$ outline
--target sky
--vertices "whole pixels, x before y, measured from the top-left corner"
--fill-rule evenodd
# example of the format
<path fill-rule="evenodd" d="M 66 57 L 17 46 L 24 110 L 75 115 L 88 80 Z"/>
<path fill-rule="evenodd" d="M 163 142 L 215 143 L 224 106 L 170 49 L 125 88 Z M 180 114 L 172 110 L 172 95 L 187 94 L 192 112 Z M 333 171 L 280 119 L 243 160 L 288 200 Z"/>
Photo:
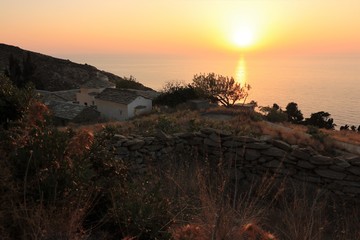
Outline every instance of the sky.
<path fill-rule="evenodd" d="M 241 52 L 290 54 L 349 53 L 360 53 L 360 0 L 354 0 L 199 0 L 63 0 L 59 1 L 43 0 L 0 0 L 0 42 L 21 47 L 25 49 L 48 54 L 118 54 L 122 53 L 135 54 L 183 54 L 187 55 L 228 54 Z"/>

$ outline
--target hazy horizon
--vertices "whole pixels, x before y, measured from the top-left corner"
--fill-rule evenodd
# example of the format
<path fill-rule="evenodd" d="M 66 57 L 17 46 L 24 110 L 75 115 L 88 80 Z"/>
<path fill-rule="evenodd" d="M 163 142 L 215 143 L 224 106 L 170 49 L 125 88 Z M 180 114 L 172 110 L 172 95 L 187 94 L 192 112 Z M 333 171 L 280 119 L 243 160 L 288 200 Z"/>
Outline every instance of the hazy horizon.
<path fill-rule="evenodd" d="M 2 30 L 1 42 L 52 55 L 69 54 L 159 54 L 208 56 L 221 55 L 233 55 L 246 53 L 267 55 L 278 54 L 307 54 L 360 53 L 360 16 L 357 12 L 360 8 L 360 1 L 351 0 L 339 1 L 285 1 L 281 0 L 265 1 L 252 1 L 248 0 L 236 1 L 219 1 L 215 0 L 203 1 L 167 1 L 163 0 L 153 1 L 138 0 L 132 1 L 128 0 L 88 1 L 83 0 L 73 1 L 66 0 L 58 2 L 41 0 L 25 1 L 1 0 L 1 6 L 4 10 L 0 16 L 0 26 Z"/>

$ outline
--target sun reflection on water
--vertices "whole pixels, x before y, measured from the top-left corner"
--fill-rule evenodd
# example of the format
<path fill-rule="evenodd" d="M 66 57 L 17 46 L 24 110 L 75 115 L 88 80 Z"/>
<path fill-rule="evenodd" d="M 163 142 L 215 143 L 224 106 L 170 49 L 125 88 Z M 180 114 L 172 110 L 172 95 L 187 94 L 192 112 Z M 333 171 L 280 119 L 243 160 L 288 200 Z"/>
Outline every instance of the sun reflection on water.
<path fill-rule="evenodd" d="M 235 77 L 238 82 L 243 86 L 246 84 L 247 84 L 247 77 L 246 64 L 244 56 L 241 56 L 239 60 L 236 68 Z"/>

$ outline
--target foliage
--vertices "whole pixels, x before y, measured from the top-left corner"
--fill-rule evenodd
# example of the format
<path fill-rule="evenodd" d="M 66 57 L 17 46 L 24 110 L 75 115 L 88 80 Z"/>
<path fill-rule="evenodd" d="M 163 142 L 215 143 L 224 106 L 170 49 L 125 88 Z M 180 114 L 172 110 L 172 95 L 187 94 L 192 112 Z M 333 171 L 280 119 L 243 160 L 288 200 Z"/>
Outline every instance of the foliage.
<path fill-rule="evenodd" d="M 285 111 L 288 116 L 288 121 L 290 121 L 292 123 L 297 124 L 301 123 L 304 118 L 302 113 L 301 112 L 298 108 L 298 107 L 297 103 L 291 102 L 286 106 L 286 111 Z"/>
<path fill-rule="evenodd" d="M 200 97 L 197 91 L 190 84 L 186 85 L 178 82 L 168 82 L 164 87 L 159 96 L 155 99 L 154 100 L 154 104 L 157 105 L 166 105 L 172 107 L 174 107 L 180 104 L 189 101 L 187 100 L 197 99 Z"/>
<path fill-rule="evenodd" d="M 206 74 L 202 74 L 194 76 L 192 85 L 200 94 L 203 98 L 209 99 L 213 102 L 217 102 L 227 107 L 234 105 L 236 102 L 247 98 L 248 92 L 250 89 L 250 85 L 244 84 L 246 85 L 242 86 L 232 77 L 230 77 L 219 75 L 214 74 L 216 73 L 210 73 Z"/>
<path fill-rule="evenodd" d="M 308 128 L 306 133 L 310 134 L 312 137 L 322 143 L 324 143 L 326 138 L 329 136 L 318 129 L 320 128 L 318 128 L 314 126 L 310 125 L 306 127 Z"/>
<path fill-rule="evenodd" d="M 266 106 L 268 107 L 261 107 L 260 110 L 261 111 L 265 113 L 265 118 L 267 121 L 274 122 L 283 122 L 287 121 L 288 117 L 288 115 L 280 108 L 278 104 L 274 103 L 272 107 Z"/>
<path fill-rule="evenodd" d="M 0 125 L 6 128 L 10 122 L 10 121 L 14 121 L 22 118 L 24 112 L 27 108 L 33 93 L 33 89 L 32 89 L 31 85 L 27 85 L 24 89 L 19 89 L 11 83 L 11 81 L 6 77 L 0 74 Z"/>
<path fill-rule="evenodd" d="M 314 113 L 312 113 L 310 117 L 305 119 L 305 124 L 308 125 L 312 125 L 321 128 L 330 129 L 334 129 L 336 125 L 333 120 L 333 118 L 330 118 L 330 113 L 322 111 Z"/>
<path fill-rule="evenodd" d="M 125 76 L 120 79 L 115 81 L 116 88 L 133 89 L 145 90 L 149 89 L 145 87 L 140 83 L 138 82 L 134 76 L 130 75 L 130 77 L 125 77 Z"/>

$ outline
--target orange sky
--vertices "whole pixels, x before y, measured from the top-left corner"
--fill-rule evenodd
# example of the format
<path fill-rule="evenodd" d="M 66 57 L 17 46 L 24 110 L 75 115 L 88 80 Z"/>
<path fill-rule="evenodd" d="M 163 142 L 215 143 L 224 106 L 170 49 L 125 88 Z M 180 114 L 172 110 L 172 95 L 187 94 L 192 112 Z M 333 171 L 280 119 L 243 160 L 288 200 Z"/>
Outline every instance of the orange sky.
<path fill-rule="evenodd" d="M 250 51 L 256 53 L 307 53 L 311 54 L 324 53 L 360 53 L 360 0 L 354 0 L 243 0 L 125 0 L 64 0 L 60 1 L 38 0 L 0 0 L 1 13 L 0 18 L 0 42 L 39 52 L 50 54 L 88 53 L 149 53 L 172 54 L 202 54 L 235 53 L 242 51 Z M 242 34 L 242 30 L 252 35 L 253 42 L 250 47 L 242 48 L 234 44 L 233 35 Z"/>

